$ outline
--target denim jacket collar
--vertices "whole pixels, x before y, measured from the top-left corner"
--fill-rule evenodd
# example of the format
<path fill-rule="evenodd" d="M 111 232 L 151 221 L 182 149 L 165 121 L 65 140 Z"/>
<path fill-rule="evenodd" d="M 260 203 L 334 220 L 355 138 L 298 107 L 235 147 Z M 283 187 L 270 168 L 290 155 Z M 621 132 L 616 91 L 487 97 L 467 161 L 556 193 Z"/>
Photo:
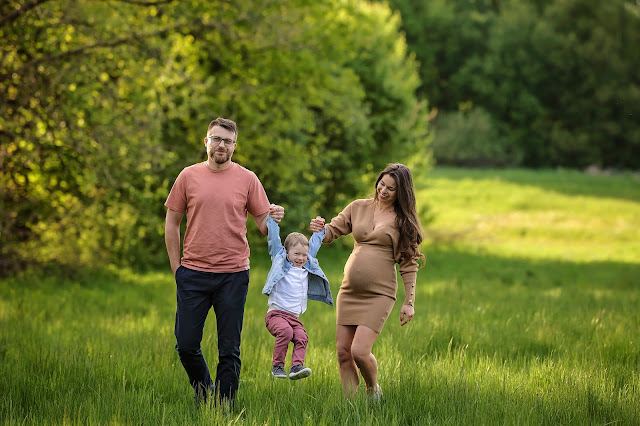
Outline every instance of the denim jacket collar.
<path fill-rule="evenodd" d="M 321 246 L 326 230 L 324 229 L 320 232 L 315 232 L 310 239 L 309 252 L 307 262 L 302 266 L 309 272 L 308 299 L 312 300 L 321 301 L 331 306 L 334 306 L 329 283 L 317 260 L 316 256 Z M 286 273 L 292 267 L 292 263 L 287 259 L 287 254 L 279 236 L 279 224 L 269 216 L 267 216 L 268 238 L 268 245 L 269 251 L 272 261 L 272 265 L 267 277 L 262 293 L 268 296 L 275 285 Z"/>

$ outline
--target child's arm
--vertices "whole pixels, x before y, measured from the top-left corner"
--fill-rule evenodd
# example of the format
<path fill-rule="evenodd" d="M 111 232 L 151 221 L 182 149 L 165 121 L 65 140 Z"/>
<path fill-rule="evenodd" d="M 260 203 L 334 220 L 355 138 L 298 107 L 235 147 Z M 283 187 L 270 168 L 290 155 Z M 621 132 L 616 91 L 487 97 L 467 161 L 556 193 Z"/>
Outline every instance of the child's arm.
<path fill-rule="evenodd" d="M 324 226 L 320 232 L 314 232 L 309 242 L 310 243 L 309 250 L 308 254 L 313 257 L 316 257 L 319 250 L 322 244 L 322 241 L 326 233 L 326 229 Z M 316 220 L 322 219 L 322 223 L 325 220 L 317 216 Z"/>
<path fill-rule="evenodd" d="M 283 248 L 280 237 L 279 233 L 280 229 L 278 224 L 269 214 L 266 220 L 268 232 L 268 248 L 270 256 L 274 256 Z"/>

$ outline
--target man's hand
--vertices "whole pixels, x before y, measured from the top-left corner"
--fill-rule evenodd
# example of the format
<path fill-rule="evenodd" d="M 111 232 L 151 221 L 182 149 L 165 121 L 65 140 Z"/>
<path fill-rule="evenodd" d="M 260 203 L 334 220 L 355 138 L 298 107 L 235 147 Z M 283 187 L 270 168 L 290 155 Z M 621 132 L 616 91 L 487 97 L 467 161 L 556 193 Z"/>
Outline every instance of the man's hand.
<path fill-rule="evenodd" d="M 325 219 L 319 216 L 318 216 L 310 221 L 310 228 L 312 232 L 321 232 L 324 227 L 325 223 Z"/>
<path fill-rule="evenodd" d="M 409 322 L 413 317 L 415 313 L 414 308 L 413 306 L 405 304 L 403 304 L 401 308 L 400 315 L 401 326 L 402 326 Z"/>
<path fill-rule="evenodd" d="M 271 204 L 269 214 L 275 222 L 279 223 L 283 218 L 284 216 L 284 208 L 281 206 L 273 204 Z"/>

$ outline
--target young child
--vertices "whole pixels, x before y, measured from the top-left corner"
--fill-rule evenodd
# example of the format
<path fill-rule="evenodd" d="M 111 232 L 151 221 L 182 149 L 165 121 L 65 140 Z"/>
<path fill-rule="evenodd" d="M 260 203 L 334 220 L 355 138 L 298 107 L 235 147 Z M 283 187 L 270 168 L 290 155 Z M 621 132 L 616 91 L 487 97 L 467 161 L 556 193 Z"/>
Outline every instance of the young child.
<path fill-rule="evenodd" d="M 307 299 L 321 301 L 333 307 L 333 301 L 328 280 L 319 265 L 318 261 L 315 257 L 321 245 L 325 230 L 313 234 L 310 241 L 302 234 L 295 232 L 289 234 L 282 245 L 279 233 L 279 225 L 271 217 L 267 215 L 268 245 L 272 263 L 262 294 L 269 295 L 268 303 L 269 307 L 265 319 L 266 327 L 275 338 L 275 342 L 272 361 L 272 375 L 277 378 L 287 378 L 284 366 L 289 343 L 293 342 L 292 364 L 288 377 L 293 380 L 305 378 L 311 374 L 311 368 L 304 366 L 308 337 L 303 324 L 298 318 L 307 309 Z"/>

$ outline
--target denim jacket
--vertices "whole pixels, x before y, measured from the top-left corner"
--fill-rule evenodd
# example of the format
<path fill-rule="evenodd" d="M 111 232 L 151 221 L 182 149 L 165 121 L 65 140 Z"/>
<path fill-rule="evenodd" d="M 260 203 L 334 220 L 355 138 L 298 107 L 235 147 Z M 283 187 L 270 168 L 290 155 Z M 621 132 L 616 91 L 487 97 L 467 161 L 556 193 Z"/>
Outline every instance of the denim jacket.
<path fill-rule="evenodd" d="M 319 250 L 326 231 L 324 228 L 321 232 L 316 232 L 311 236 L 307 262 L 303 266 L 308 272 L 308 299 L 311 300 L 321 301 L 333 307 L 333 301 L 328 280 L 319 265 L 319 263 L 315 256 Z M 287 259 L 287 255 L 286 250 L 282 244 L 279 232 L 279 225 L 269 216 L 267 216 L 268 238 L 268 248 L 272 261 L 272 265 L 267 277 L 262 293 L 268 296 L 275 285 L 286 273 L 291 268 L 291 264 Z"/>

